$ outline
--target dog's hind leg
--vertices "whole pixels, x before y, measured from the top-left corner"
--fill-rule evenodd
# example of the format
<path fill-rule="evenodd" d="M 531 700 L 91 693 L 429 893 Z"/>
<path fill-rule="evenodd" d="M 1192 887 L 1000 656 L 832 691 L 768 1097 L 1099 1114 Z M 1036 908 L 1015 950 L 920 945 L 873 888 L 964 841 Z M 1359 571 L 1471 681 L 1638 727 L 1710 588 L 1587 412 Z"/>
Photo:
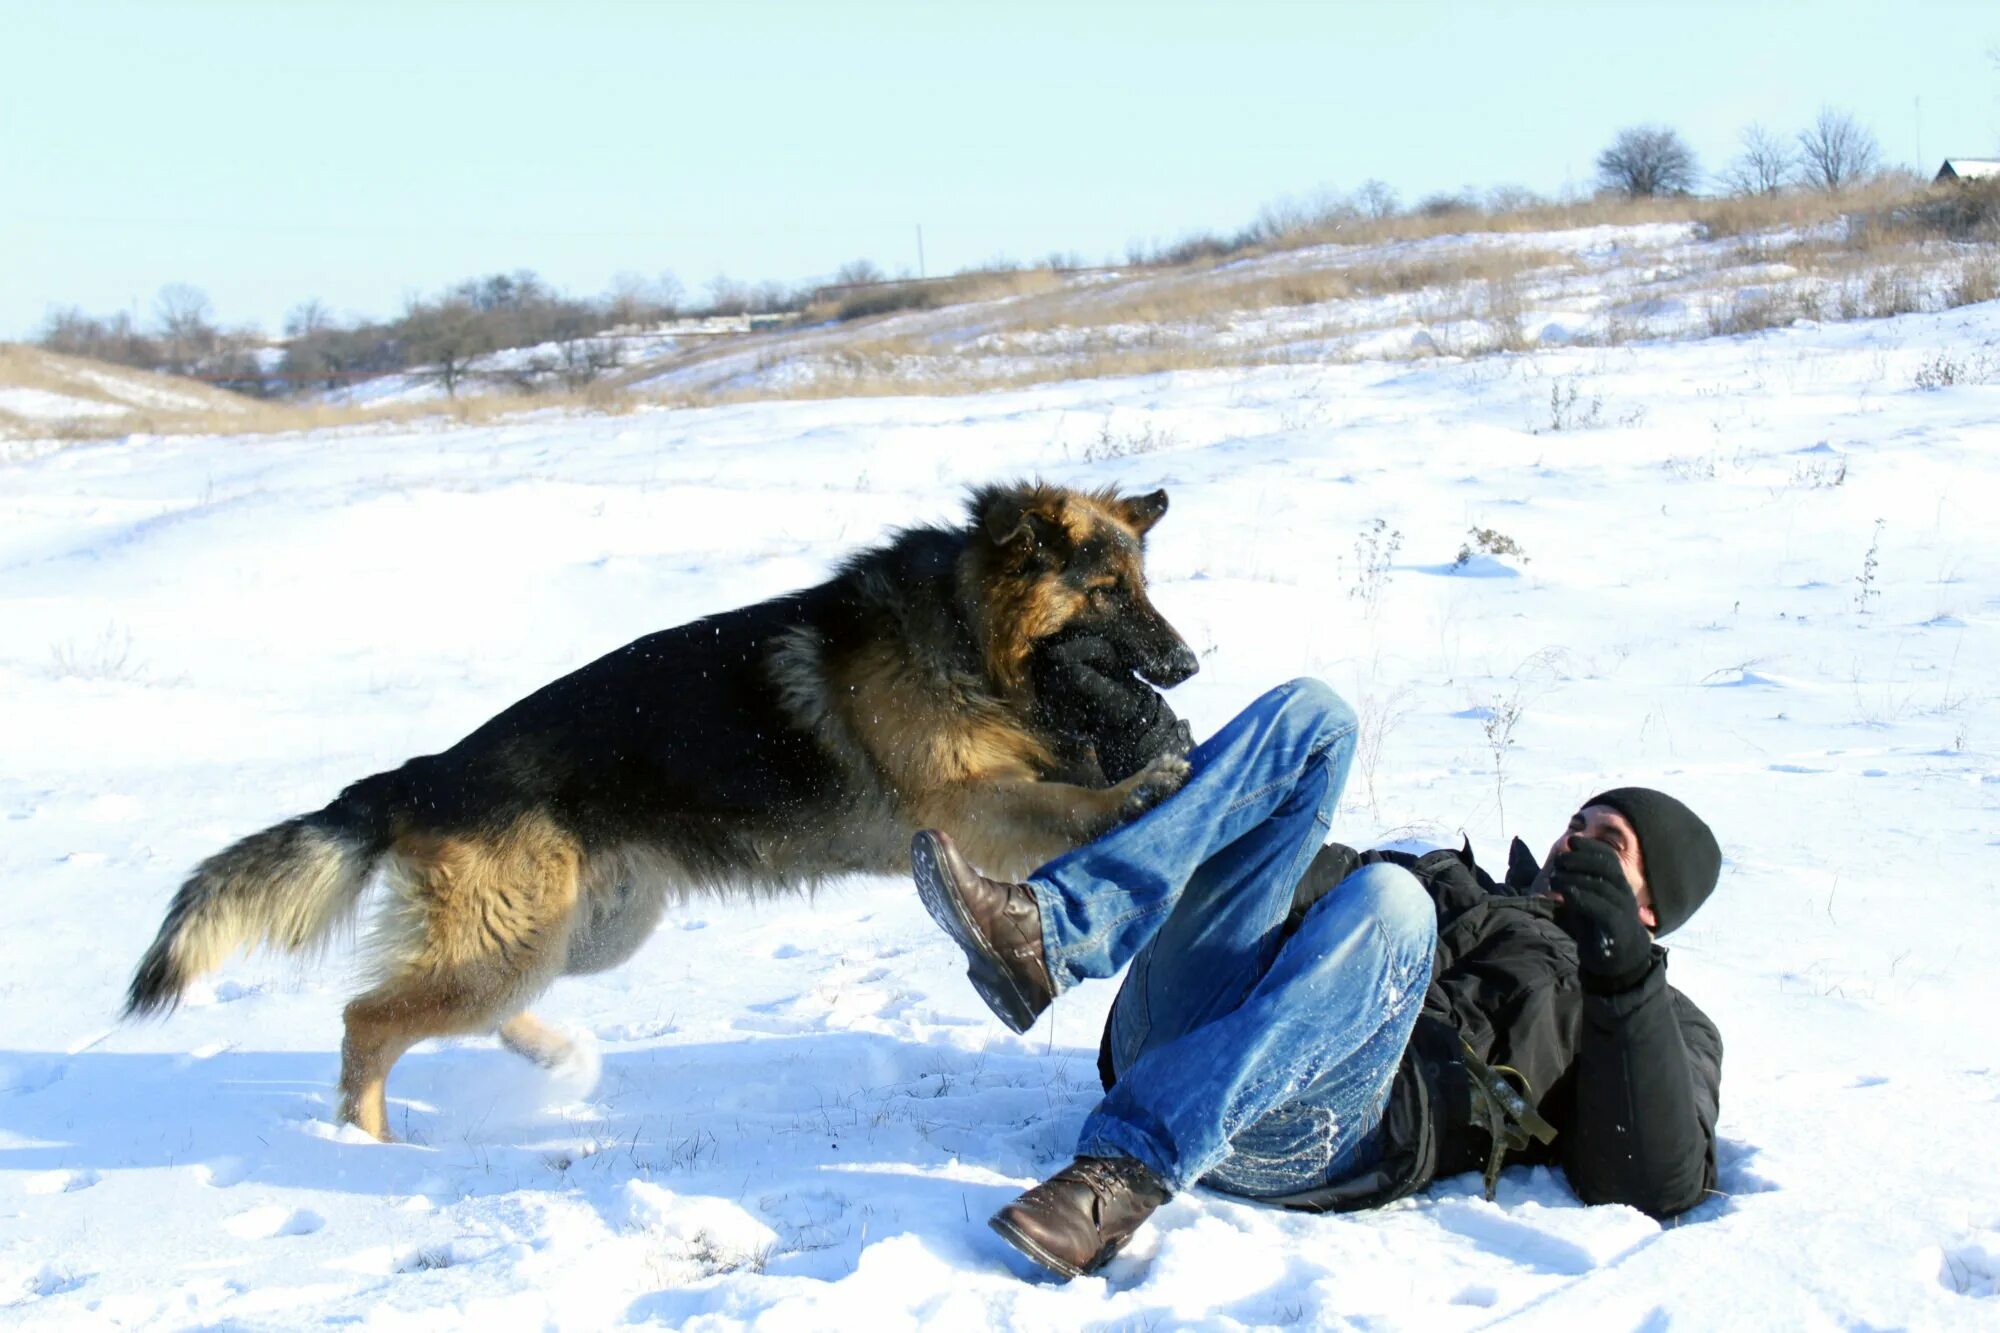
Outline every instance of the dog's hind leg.
<path fill-rule="evenodd" d="M 418 1042 L 429 1037 L 476 1031 L 491 1021 L 460 997 L 418 986 L 392 984 L 378 987 L 346 1006 L 340 1086 L 340 1119 L 384 1142 L 393 1142 L 386 1113 L 386 1079 L 395 1062 Z"/>
<path fill-rule="evenodd" d="M 545 1069 L 553 1068 L 561 1064 L 574 1053 L 574 1044 L 570 1038 L 529 1012 L 523 1011 L 500 1025 L 498 1032 L 501 1042 L 507 1049 Z"/>
<path fill-rule="evenodd" d="M 389 1140 L 385 1082 L 394 1063 L 412 1046 L 428 1037 L 492 1031 L 511 1013 L 502 1037 L 513 1050 L 553 1051 L 563 1040 L 521 1011 L 562 969 L 578 900 L 582 857 L 574 841 L 544 818 L 526 817 L 499 834 L 405 837 L 393 850 L 389 876 L 390 899 L 370 941 L 379 981 L 346 1007 L 339 1115 L 378 1139 Z"/>

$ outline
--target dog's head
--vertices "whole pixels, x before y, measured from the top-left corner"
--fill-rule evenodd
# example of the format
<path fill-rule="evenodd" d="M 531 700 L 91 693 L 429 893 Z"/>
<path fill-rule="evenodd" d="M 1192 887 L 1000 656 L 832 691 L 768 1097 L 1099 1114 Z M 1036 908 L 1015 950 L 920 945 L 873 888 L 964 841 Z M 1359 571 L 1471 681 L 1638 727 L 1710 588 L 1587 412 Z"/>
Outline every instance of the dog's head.
<path fill-rule="evenodd" d="M 1086 492 L 1036 482 L 979 488 L 970 501 L 977 570 L 971 591 L 978 604 L 989 670 L 1003 690 L 1019 690 L 1036 644 L 1059 634 L 1091 632 L 1114 646 L 1124 667 L 1160 687 L 1172 687 L 1196 673 L 1199 665 L 1193 652 L 1149 600 L 1143 566 L 1145 536 L 1168 510 L 1165 490 L 1130 497 L 1109 489 Z"/>

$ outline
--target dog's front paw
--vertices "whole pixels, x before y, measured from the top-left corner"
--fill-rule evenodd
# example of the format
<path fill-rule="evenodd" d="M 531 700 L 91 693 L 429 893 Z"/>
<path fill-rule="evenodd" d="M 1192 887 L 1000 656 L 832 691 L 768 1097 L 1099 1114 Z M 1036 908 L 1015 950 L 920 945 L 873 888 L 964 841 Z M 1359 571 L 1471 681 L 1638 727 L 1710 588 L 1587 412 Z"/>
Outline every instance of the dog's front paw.
<path fill-rule="evenodd" d="M 1148 811 L 1181 789 L 1191 773 L 1191 765 L 1180 755 L 1168 753 L 1157 757 L 1131 778 L 1124 806 L 1124 818 L 1134 818 Z"/>

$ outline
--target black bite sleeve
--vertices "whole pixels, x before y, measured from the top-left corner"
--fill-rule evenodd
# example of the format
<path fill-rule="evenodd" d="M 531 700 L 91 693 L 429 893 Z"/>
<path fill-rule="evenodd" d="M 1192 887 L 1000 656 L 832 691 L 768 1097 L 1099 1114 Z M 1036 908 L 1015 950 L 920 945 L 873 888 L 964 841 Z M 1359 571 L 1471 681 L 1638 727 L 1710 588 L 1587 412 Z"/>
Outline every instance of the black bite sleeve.
<path fill-rule="evenodd" d="M 1187 722 L 1178 718 L 1164 699 L 1149 687 L 1140 685 L 1148 698 L 1140 705 L 1147 718 L 1142 724 L 1128 728 L 1101 731 L 1095 741 L 1102 769 L 1108 781 L 1115 784 L 1130 776 L 1166 753 L 1184 757 L 1193 747 L 1191 728 Z"/>
<path fill-rule="evenodd" d="M 1675 1215 L 1701 1201 L 1716 1186 L 1715 1141 L 1722 1048 L 1718 1029 L 1697 1007 L 1666 984 L 1666 951 L 1655 948 L 1653 965 L 1640 982 L 1621 993 L 1585 995 L 1576 1064 L 1573 1124 L 1558 1140 L 1566 1175 L 1577 1195 L 1587 1203 L 1624 1203 L 1661 1219 Z"/>
<path fill-rule="evenodd" d="M 1041 727 L 1092 746 L 1105 781 L 1115 785 L 1165 754 L 1184 756 L 1194 747 L 1190 726 L 1178 717 L 1157 691 L 1120 665 L 1115 650 L 1099 636 L 1073 635 L 1043 643 L 1029 661 L 1035 696 L 1034 718 Z"/>

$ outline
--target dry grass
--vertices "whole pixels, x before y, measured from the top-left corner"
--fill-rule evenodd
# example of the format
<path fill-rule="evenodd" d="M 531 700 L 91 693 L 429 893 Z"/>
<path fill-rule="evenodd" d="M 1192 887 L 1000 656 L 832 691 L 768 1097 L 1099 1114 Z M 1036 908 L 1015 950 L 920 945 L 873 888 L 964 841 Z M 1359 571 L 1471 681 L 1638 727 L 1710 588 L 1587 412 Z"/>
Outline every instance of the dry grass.
<path fill-rule="evenodd" d="M 188 404 L 190 408 L 224 411 L 249 402 L 240 396 L 196 381 L 69 356 L 22 344 L 0 343 L 0 385 L 36 389 L 96 403 L 127 405 L 151 399 L 174 398 Z"/>
<path fill-rule="evenodd" d="M 1817 192 L 1788 192 L 1776 195 L 1735 197 L 1715 200 L 1687 201 L 1694 206 L 1693 218 L 1710 240 L 1739 237 L 1785 228 L 1801 230 L 1822 227 L 1844 218 L 1869 215 L 1910 203 L 1924 194 L 1903 179 L 1883 178 L 1836 195 Z"/>
<path fill-rule="evenodd" d="M 1878 235 L 1853 248 L 1838 240 L 1796 242 L 1769 256 L 1792 272 L 1779 280 L 1721 278 L 1710 284 L 1704 304 L 1708 334 L 1721 336 L 1789 325 L 1797 321 L 1858 320 L 1931 312 L 2000 298 L 2000 264 L 1992 255 L 1919 239 L 1890 242 Z"/>
<path fill-rule="evenodd" d="M 1989 254 L 1982 254 L 1968 259 L 1962 266 L 1957 280 L 1950 292 L 1950 303 L 1955 307 L 2000 299 L 2000 260 Z"/>
<path fill-rule="evenodd" d="M 1091 348 L 1075 354 L 1023 364 L 1018 361 L 986 362 L 936 355 L 914 358 L 874 347 L 846 349 L 817 363 L 813 377 L 751 386 L 686 391 L 665 399 L 649 397 L 646 401 L 693 407 L 768 401 L 816 401 L 832 399 L 920 395 L 926 397 L 966 396 L 1058 382 L 1228 368 L 1277 362 L 1287 358 L 1194 343 L 1118 348 Z"/>
<path fill-rule="evenodd" d="M 847 290 L 831 300 L 807 306 L 803 317 L 809 322 L 843 322 L 911 310 L 923 310 L 1037 294 L 1063 286 L 1063 276 L 1047 268 L 1030 269 L 979 271 L 944 279 L 883 282 Z"/>
<path fill-rule="evenodd" d="M 1522 208 L 1499 210 L 1469 208 L 1431 214 L 1416 213 L 1380 219 L 1341 217 L 1293 228 L 1248 249 L 1243 253 L 1272 253 L 1325 244 L 1375 245 L 1428 239 L 1444 235 L 1557 231 L 1596 226 L 1627 226 L 1651 223 L 1700 221 L 1697 211 L 1705 201 L 1690 199 L 1632 199 L 1606 197 L 1563 203 L 1537 203 Z"/>
<path fill-rule="evenodd" d="M 1714 293 L 1704 308 L 1707 335 L 1716 337 L 1729 336 L 1788 326 L 1799 320 L 1819 317 L 1821 311 L 1814 294 L 1789 288 L 1762 286 L 1747 286 L 1737 289 L 1727 289 Z"/>
<path fill-rule="evenodd" d="M 0 411 L 0 428 L 14 436 L 75 441 L 111 439 L 136 435 L 269 435 L 344 427 L 407 424 L 431 419 L 476 424 L 537 410 L 613 413 L 632 410 L 640 400 L 609 386 L 512 394 L 496 394 L 437 402 L 355 405 L 251 399 L 189 380 L 127 369 L 13 344 L 0 344 L 0 386 L 33 388 L 93 402 L 124 406 L 123 412 L 81 415 L 64 419 L 24 418 Z"/>
<path fill-rule="evenodd" d="M 1568 257 L 1546 249 L 1497 246 L 1446 256 L 1373 255 L 1308 267 L 1245 265 L 1166 276 L 1149 276 L 1102 290 L 1071 291 L 1040 301 L 1022 303 L 1005 326 L 1019 332 L 1135 325 L 1216 324 L 1241 313 L 1329 304 L 1333 302 L 1399 295 L 1478 283 L 1512 283 L 1533 272 L 1568 269 Z"/>
<path fill-rule="evenodd" d="M 1442 235 L 1557 231 L 1599 226 L 1630 226 L 1654 223 L 1694 223 L 1712 240 L 1788 227 L 1811 227 L 1860 211 L 1909 204 L 1928 195 L 1925 189 L 1904 178 L 1885 177 L 1836 195 L 1813 192 L 1722 198 L 1632 198 L 1604 196 L 1562 203 L 1535 203 L 1519 208 L 1496 210 L 1470 208 L 1429 215 L 1416 214 L 1379 219 L 1342 217 L 1296 227 L 1240 251 L 1243 255 L 1286 251 L 1319 244 L 1370 245 L 1426 239 Z"/>

